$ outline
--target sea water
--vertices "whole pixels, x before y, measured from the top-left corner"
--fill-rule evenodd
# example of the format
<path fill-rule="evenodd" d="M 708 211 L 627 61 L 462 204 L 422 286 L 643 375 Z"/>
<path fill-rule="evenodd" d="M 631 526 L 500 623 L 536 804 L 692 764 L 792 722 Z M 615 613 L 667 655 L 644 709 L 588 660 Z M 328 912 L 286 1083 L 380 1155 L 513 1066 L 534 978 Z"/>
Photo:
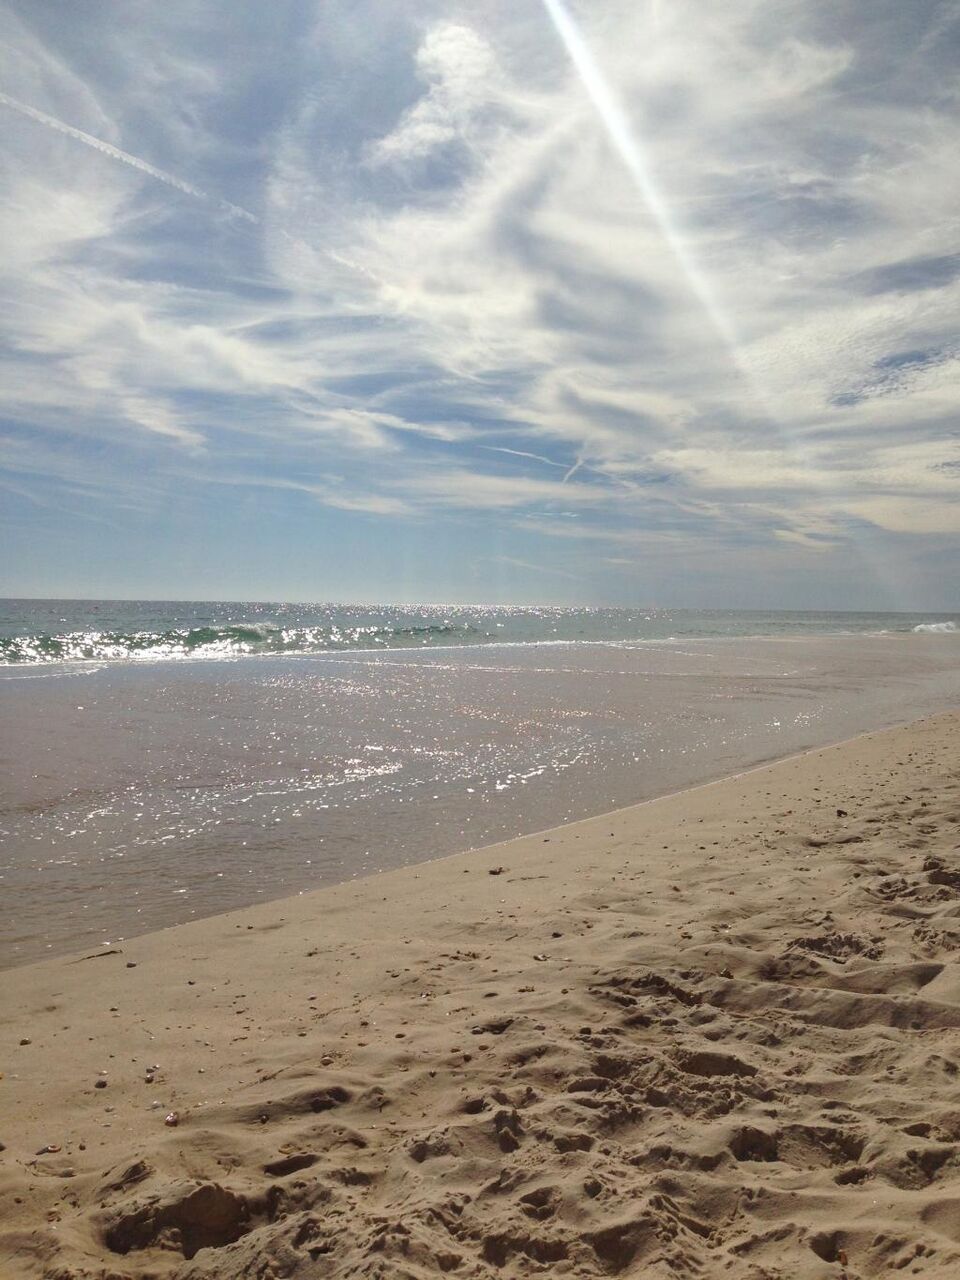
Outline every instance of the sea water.
<path fill-rule="evenodd" d="M 960 636 L 951 617 L 885 614 L 776 614 L 658 610 L 444 609 L 9 601 L 3 609 L 6 664 L 0 666 L 0 965 L 102 946 L 151 929 L 415 863 L 650 798 L 824 743 L 960 704 Z"/>
<path fill-rule="evenodd" d="M 612 642 L 730 636 L 763 636 L 925 630 L 957 630 L 956 615 L 790 611 L 629 609 L 407 605 L 350 606 L 322 603 L 0 600 L 0 664 L 104 660 L 148 661 L 313 653 L 349 650 L 466 646 L 496 643 L 535 644 L 571 642 Z"/>

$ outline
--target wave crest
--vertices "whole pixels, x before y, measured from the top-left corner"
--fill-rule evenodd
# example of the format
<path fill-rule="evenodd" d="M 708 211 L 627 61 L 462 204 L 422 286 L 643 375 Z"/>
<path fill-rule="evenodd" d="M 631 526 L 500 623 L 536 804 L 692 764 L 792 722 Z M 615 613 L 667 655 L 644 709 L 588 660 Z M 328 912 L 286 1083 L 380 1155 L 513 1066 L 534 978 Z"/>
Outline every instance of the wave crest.
<path fill-rule="evenodd" d="M 241 623 L 225 626 L 204 626 L 151 632 L 79 631 L 57 635 L 44 633 L 0 639 L 0 664 L 40 664 L 70 661 L 165 660 L 180 658 L 217 658 L 261 654 L 306 654 L 356 648 L 401 648 L 456 634 L 464 638 L 474 631 L 471 627 L 449 623 L 414 626 L 383 625 L 291 627 L 287 629 L 272 623 Z"/>
<path fill-rule="evenodd" d="M 943 621 L 934 623 L 924 623 L 914 626 L 913 631 L 916 633 L 956 633 L 958 629 L 957 623 L 953 621 Z"/>

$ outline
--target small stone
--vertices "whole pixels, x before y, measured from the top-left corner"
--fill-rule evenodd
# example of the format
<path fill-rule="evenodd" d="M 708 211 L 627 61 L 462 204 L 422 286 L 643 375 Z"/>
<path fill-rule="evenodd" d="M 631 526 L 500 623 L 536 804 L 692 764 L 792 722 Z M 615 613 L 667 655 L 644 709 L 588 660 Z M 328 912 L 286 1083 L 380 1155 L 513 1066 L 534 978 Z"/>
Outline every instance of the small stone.
<path fill-rule="evenodd" d="M 136 962 L 128 961 L 125 966 L 129 969 L 136 967 Z"/>
<path fill-rule="evenodd" d="M 107 1086 L 107 1081 L 101 1078 L 96 1080 L 94 1087 L 98 1089 L 105 1089 Z"/>
<path fill-rule="evenodd" d="M 164 1117 L 164 1122 L 167 1127 L 178 1127 L 180 1120 L 179 1115 L 176 1111 L 171 1111 Z"/>

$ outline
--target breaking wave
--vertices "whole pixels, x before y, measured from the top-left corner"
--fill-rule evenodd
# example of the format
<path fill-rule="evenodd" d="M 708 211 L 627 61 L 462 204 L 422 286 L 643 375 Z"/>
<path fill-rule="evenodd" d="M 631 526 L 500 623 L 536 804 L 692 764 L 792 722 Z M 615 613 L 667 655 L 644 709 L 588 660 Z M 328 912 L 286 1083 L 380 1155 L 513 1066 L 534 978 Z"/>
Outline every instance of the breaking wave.
<path fill-rule="evenodd" d="M 451 623 L 410 626 L 385 625 L 284 627 L 270 623 L 242 623 L 223 626 L 203 626 L 155 631 L 73 631 L 60 634 L 43 633 L 0 639 L 0 664 L 38 664 L 70 661 L 165 660 L 180 658 L 212 658 L 264 654 L 305 654 L 356 648 L 404 648 L 456 635 L 466 639 L 472 628 Z"/>
<path fill-rule="evenodd" d="M 960 621 L 947 614 L 769 611 L 567 608 L 558 606 L 412 605 L 353 605 L 239 601 L 0 601 L 0 669 L 84 663 L 126 663 L 239 658 L 274 655 L 307 656 L 340 651 L 377 652 L 483 646 L 654 645 L 813 635 L 862 635 L 865 639 L 898 633 L 960 634 Z"/>

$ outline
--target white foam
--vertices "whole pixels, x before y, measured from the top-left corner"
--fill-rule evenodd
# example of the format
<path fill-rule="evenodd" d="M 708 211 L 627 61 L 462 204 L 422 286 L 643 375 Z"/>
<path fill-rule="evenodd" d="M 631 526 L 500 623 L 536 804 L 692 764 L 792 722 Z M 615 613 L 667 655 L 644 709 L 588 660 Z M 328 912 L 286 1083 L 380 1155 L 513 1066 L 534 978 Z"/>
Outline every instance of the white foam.
<path fill-rule="evenodd" d="M 916 633 L 955 633 L 959 630 L 955 621 L 944 621 L 933 623 L 924 623 L 916 625 L 912 630 Z"/>

